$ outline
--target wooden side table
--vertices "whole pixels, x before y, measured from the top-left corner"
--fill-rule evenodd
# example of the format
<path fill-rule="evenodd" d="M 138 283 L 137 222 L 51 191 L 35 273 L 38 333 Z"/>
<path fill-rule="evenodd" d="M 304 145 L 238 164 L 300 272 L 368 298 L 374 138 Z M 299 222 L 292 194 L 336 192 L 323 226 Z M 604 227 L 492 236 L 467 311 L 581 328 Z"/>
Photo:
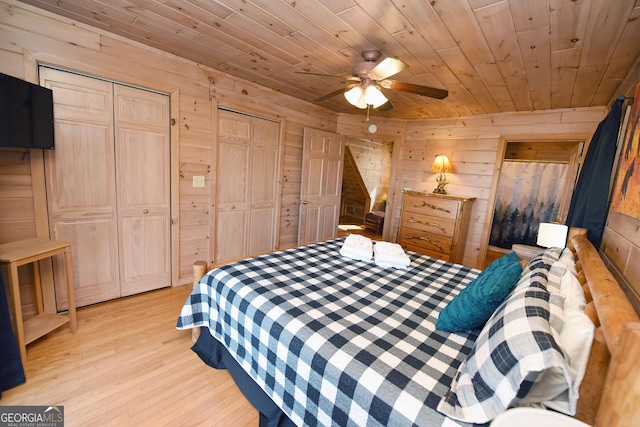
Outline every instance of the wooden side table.
<path fill-rule="evenodd" d="M 33 238 L 8 243 L 0 244 L 0 262 L 7 264 L 8 268 L 8 280 L 13 300 L 16 335 L 23 365 L 26 361 L 26 345 L 53 330 L 69 322 L 71 332 L 76 333 L 77 325 L 74 291 L 71 246 L 71 242 L 57 241 L 39 238 Z M 43 308 L 42 293 L 39 270 L 38 261 L 58 254 L 63 254 L 65 262 L 65 271 L 68 299 L 68 315 L 59 315 L 55 313 L 46 313 Z M 29 263 L 33 263 L 38 313 L 35 317 L 25 320 L 23 319 L 18 276 L 18 267 Z"/>

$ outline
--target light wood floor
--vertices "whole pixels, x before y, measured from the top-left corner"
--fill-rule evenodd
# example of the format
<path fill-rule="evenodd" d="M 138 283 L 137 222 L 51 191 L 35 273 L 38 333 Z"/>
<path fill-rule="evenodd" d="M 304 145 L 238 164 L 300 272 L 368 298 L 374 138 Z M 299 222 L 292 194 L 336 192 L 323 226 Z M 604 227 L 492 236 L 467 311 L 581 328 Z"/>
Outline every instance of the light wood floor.
<path fill-rule="evenodd" d="M 78 310 L 78 331 L 73 335 L 65 325 L 28 346 L 25 370 L 27 383 L 2 393 L 0 405 L 64 405 L 65 426 L 240 426 L 258 426 L 258 414 L 240 392 L 226 370 L 216 370 L 205 365 L 191 350 L 191 331 L 179 331 L 175 329 L 178 314 L 190 291 L 191 285 L 169 288 L 84 308 Z"/>
<path fill-rule="evenodd" d="M 349 218 L 342 217 L 340 220 L 340 225 L 345 225 L 349 226 L 360 227 L 359 229 L 352 229 L 346 230 L 338 229 L 338 237 L 345 237 L 351 234 L 356 234 L 363 235 L 370 238 L 375 241 L 383 240 L 381 235 L 372 232 L 366 229 L 361 221 L 355 221 Z"/>

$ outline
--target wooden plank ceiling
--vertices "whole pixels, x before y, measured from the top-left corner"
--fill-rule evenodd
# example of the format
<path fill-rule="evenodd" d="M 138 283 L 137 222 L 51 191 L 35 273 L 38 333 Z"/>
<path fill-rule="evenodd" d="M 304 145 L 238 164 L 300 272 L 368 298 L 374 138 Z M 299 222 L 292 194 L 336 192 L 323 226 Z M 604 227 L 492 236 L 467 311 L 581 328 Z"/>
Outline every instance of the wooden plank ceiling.
<path fill-rule="evenodd" d="M 352 83 L 342 78 L 299 74 L 300 71 L 328 74 L 351 74 L 353 64 L 362 61 L 361 51 L 374 48 L 382 52 L 381 60 L 389 56 L 404 61 L 409 67 L 391 78 L 398 81 L 446 89 L 450 94 L 445 100 L 438 100 L 415 94 L 382 89 L 395 108 L 386 112 L 372 111 L 373 115 L 402 118 L 440 118 L 490 113 L 607 105 L 620 94 L 620 87 L 637 78 L 640 58 L 640 0 L 247 0 L 23 0 L 27 3 L 194 61 L 341 113 L 362 113 L 339 94 L 319 103 L 314 100 Z"/>

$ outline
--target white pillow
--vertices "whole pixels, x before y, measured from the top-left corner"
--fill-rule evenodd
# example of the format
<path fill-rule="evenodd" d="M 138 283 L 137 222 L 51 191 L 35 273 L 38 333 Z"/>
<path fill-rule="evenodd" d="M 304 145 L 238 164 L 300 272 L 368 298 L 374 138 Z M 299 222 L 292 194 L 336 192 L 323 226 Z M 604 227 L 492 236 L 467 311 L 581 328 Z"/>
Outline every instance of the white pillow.
<path fill-rule="evenodd" d="M 560 334 L 560 344 L 565 354 L 565 359 L 567 363 L 570 377 L 572 382 L 572 387 L 575 392 L 575 396 L 578 397 L 580 385 L 584 377 L 594 336 L 595 326 L 583 311 L 570 309 L 565 311 L 565 317 L 563 327 Z M 547 405 L 547 407 L 566 413 L 570 415 L 575 415 L 576 407 L 576 401 L 570 399 L 570 404 L 568 408 L 562 404 L 567 403 L 560 401 Z M 563 407 L 554 406 L 559 402 Z"/>
<path fill-rule="evenodd" d="M 577 310 L 583 312 L 586 305 L 586 300 L 582 286 L 576 276 L 567 269 L 561 279 L 560 288 L 560 294 L 565 297 L 565 306 L 564 304 L 565 311 L 570 310 Z"/>
<path fill-rule="evenodd" d="M 564 248 L 558 261 L 564 264 L 566 268 L 570 270 L 574 275 L 577 275 L 577 271 L 575 263 L 575 257 L 570 249 L 566 248 Z"/>

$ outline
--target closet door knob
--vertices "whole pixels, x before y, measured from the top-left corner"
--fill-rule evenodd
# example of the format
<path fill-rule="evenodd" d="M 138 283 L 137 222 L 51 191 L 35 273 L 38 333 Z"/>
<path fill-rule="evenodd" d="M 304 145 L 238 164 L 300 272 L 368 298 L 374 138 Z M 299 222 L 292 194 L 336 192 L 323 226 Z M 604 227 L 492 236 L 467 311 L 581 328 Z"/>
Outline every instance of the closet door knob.
<path fill-rule="evenodd" d="M 148 209 L 144 209 L 143 212 L 143 214 L 148 214 L 149 212 L 149 210 Z"/>

